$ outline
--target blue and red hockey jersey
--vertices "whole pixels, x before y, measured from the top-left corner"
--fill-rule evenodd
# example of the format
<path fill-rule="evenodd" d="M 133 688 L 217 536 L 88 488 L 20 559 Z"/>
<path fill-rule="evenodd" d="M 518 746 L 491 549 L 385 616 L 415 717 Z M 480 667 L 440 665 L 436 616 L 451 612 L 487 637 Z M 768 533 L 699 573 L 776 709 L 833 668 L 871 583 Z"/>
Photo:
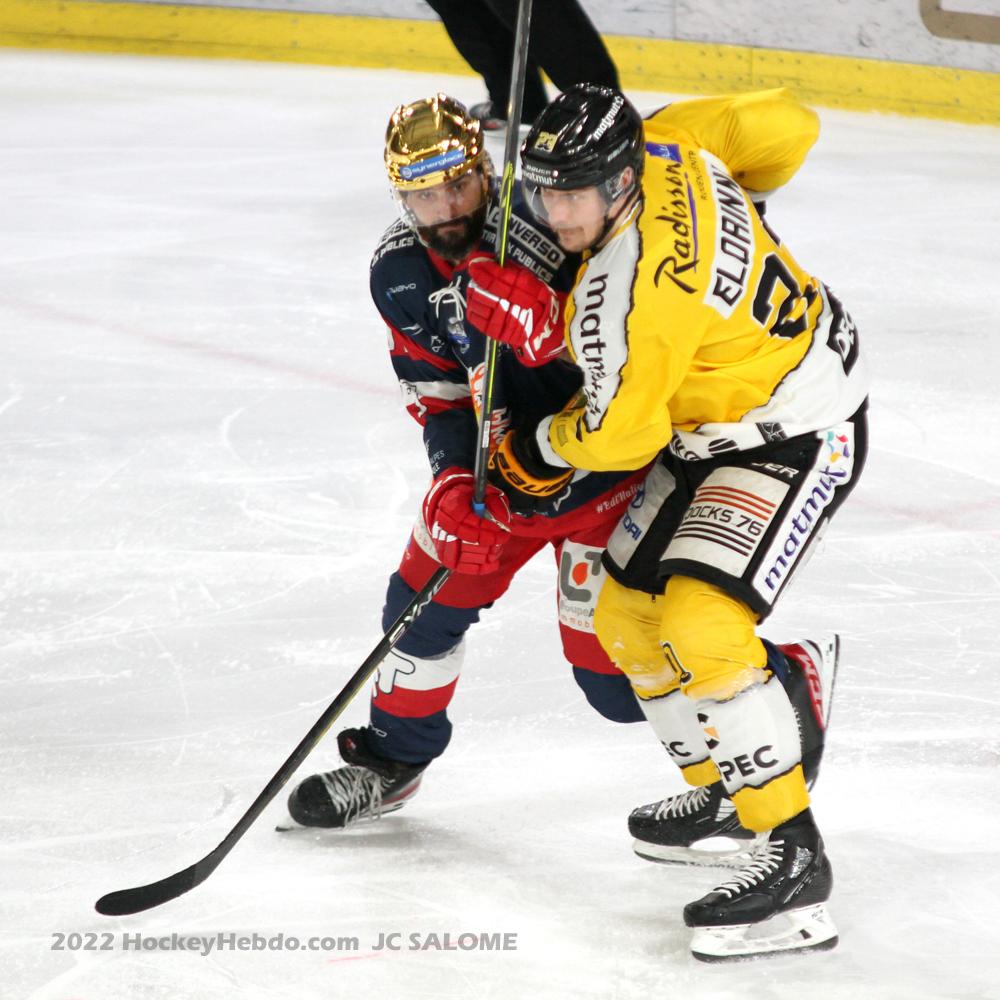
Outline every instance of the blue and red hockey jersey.
<path fill-rule="evenodd" d="M 371 261 L 370 284 L 372 298 L 389 329 L 391 359 L 408 411 L 421 425 L 432 474 L 453 466 L 472 469 L 477 438 L 477 413 L 488 339 L 464 320 L 468 275 L 460 264 L 457 269 L 425 247 L 407 225 L 399 220 L 384 233 Z M 499 346 L 494 394 L 493 439 L 513 428 L 534 429 L 543 417 L 560 412 L 582 386 L 581 370 L 568 360 L 560 359 L 533 369 L 521 364 L 507 346 Z M 581 261 L 579 255 L 563 252 L 550 232 L 531 218 L 517 187 L 510 223 L 511 241 L 507 259 L 529 269 L 558 292 L 566 292 L 573 286 Z M 625 472 L 579 473 L 562 494 L 539 506 L 536 513 L 546 517 L 564 514 L 606 493 L 630 474 Z M 494 253 L 499 221 L 499 206 L 493 197 L 478 253 Z"/>

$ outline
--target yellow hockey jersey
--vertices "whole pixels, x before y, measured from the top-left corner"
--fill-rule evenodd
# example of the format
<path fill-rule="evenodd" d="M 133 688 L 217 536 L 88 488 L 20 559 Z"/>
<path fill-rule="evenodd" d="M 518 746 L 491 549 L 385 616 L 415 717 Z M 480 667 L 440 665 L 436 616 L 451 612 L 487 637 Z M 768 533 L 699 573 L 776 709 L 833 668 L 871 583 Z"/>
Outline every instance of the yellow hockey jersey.
<path fill-rule="evenodd" d="M 545 420 L 537 431 L 542 453 L 552 464 L 591 470 L 639 469 L 667 446 L 682 459 L 698 460 L 831 426 L 856 412 L 867 394 L 867 380 L 858 354 L 857 330 L 839 302 L 818 279 L 805 272 L 762 222 L 748 192 L 768 192 L 784 184 L 798 169 L 819 132 L 816 115 L 782 90 L 678 102 L 652 115 L 645 123 L 646 154 L 641 198 L 602 248 L 586 256 L 566 306 L 567 348 L 584 373 L 583 394 L 561 413 Z"/>

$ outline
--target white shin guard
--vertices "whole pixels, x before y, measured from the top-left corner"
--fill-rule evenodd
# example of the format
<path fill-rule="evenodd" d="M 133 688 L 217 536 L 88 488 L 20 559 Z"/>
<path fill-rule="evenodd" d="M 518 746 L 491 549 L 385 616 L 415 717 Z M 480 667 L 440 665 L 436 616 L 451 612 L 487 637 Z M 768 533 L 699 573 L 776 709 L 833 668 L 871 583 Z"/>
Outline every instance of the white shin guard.
<path fill-rule="evenodd" d="M 719 702 L 704 698 L 697 703 L 698 716 L 712 758 L 718 767 L 726 790 L 731 795 L 748 786 L 758 788 L 793 769 L 801 760 L 800 736 L 794 710 L 781 683 L 773 675 L 765 682 L 751 685 L 729 700 Z"/>
<path fill-rule="evenodd" d="M 675 764 L 681 768 L 705 762 L 710 758 L 705 736 L 699 721 L 695 704 L 679 688 L 667 694 L 648 700 L 638 699 L 641 708 L 656 735 Z"/>

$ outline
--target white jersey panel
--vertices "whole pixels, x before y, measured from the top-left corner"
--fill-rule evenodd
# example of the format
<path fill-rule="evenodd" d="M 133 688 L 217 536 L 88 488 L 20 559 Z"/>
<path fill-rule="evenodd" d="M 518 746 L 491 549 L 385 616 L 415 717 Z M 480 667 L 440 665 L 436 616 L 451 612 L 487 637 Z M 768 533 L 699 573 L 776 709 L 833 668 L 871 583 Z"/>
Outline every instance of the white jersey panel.
<path fill-rule="evenodd" d="M 575 362 L 584 372 L 585 421 L 588 431 L 598 430 L 621 385 L 621 371 L 628 359 L 627 318 L 632 307 L 631 292 L 639 256 L 639 235 L 634 225 L 630 227 L 588 261 L 573 292 L 574 308 L 569 330 L 569 341 Z"/>
<path fill-rule="evenodd" d="M 832 426 L 858 410 L 868 394 L 869 378 L 863 359 L 859 356 L 856 326 L 836 298 L 825 286 L 819 285 L 823 304 L 810 347 L 800 364 L 788 374 L 776 388 L 767 403 L 747 412 L 738 423 L 704 424 L 692 431 L 675 430 L 669 449 L 683 459 L 692 460 L 715 457 L 728 451 L 749 449 Z"/>

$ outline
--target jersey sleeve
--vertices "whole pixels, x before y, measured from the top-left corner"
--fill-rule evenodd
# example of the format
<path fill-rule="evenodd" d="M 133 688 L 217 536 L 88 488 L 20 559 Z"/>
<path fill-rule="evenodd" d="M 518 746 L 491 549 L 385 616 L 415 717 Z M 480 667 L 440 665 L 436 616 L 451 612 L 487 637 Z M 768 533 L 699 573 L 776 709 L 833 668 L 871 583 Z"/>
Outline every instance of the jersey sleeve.
<path fill-rule="evenodd" d="M 602 406 L 601 419 L 595 419 L 589 386 L 575 404 L 541 423 L 538 433 L 543 456 L 553 464 L 600 472 L 636 470 L 651 462 L 670 440 L 672 431 L 669 403 L 673 378 L 679 379 L 682 362 L 676 351 L 657 351 L 648 329 L 632 341 L 627 359 L 615 376 L 617 387 L 613 399 Z M 643 374 L 653 359 L 665 374 L 671 368 L 676 374 L 660 380 L 651 379 Z M 551 460 L 553 451 L 558 461 Z"/>
<path fill-rule="evenodd" d="M 786 87 L 737 95 L 730 95 L 679 101 L 662 109 L 645 121 L 646 140 L 654 142 L 687 141 L 712 153 L 726 164 L 732 177 L 743 187 L 754 192 L 769 192 L 787 183 L 800 167 L 819 134 L 819 122 L 815 112 L 800 103 Z"/>
<path fill-rule="evenodd" d="M 433 475 L 451 466 L 472 467 L 477 432 L 467 372 L 455 357 L 447 339 L 439 333 L 427 312 L 426 288 L 420 274 L 407 269 L 398 261 L 376 260 L 371 269 L 370 286 L 373 301 L 388 329 L 390 359 L 401 388 L 404 404 L 412 417 L 422 426 L 424 441 Z"/>

